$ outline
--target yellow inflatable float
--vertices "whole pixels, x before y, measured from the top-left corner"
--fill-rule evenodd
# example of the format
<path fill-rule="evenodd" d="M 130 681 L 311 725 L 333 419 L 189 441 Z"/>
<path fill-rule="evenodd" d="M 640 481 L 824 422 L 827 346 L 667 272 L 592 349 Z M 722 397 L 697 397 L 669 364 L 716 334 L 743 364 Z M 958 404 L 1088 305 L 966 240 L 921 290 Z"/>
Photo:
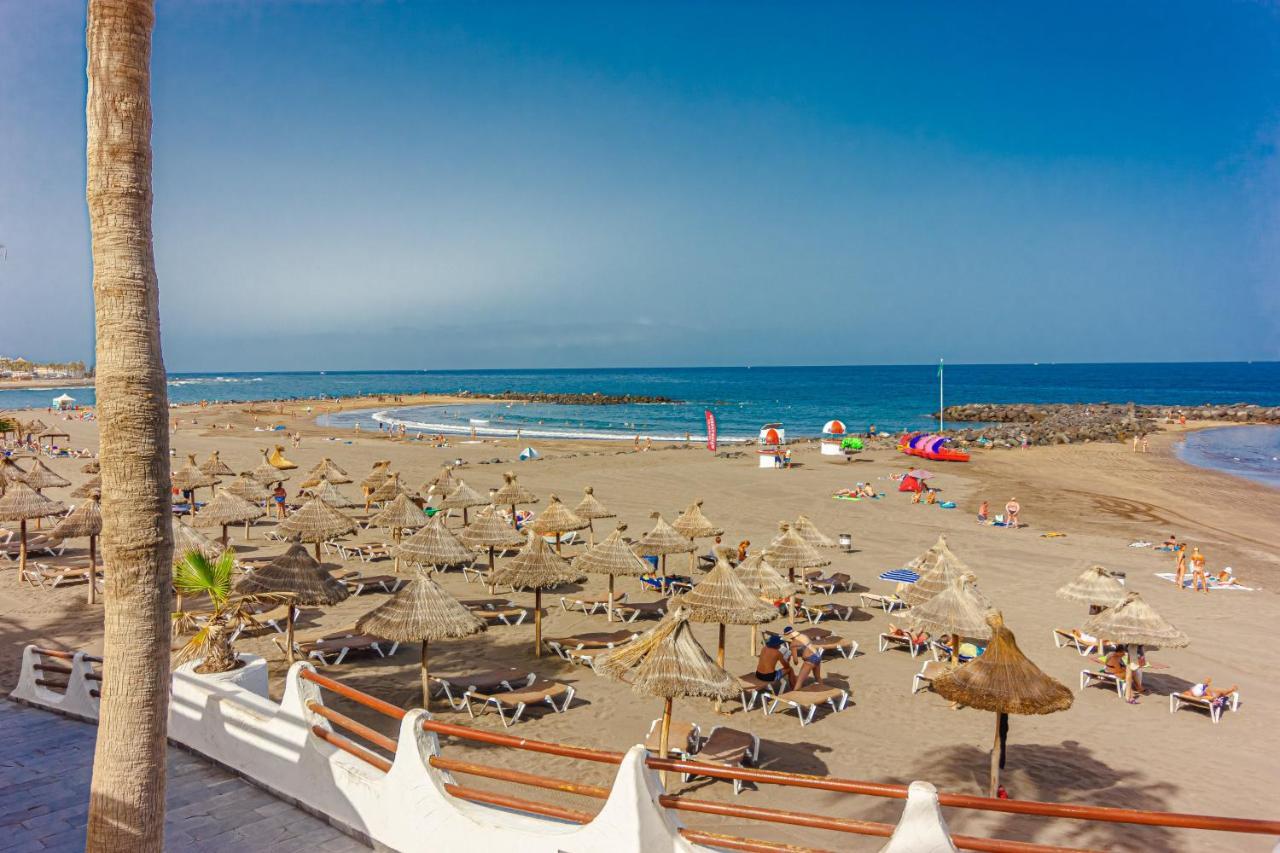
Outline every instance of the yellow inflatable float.
<path fill-rule="evenodd" d="M 276 445 L 274 451 L 270 453 L 267 460 L 270 465 L 275 468 L 281 470 L 290 470 L 298 467 L 296 464 L 286 459 L 283 455 L 283 445 Z"/>

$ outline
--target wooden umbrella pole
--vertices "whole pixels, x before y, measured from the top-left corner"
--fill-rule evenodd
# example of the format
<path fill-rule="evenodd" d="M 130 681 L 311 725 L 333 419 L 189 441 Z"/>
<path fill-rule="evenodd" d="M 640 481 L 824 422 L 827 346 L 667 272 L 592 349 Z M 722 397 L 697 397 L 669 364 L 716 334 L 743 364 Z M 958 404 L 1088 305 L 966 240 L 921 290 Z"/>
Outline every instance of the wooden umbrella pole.
<path fill-rule="evenodd" d="M 423 694 L 423 708 L 429 709 L 430 698 L 429 693 L 428 660 L 428 649 L 429 641 L 424 638 L 421 642 L 420 675 Z"/>
<path fill-rule="evenodd" d="M 557 555 L 561 554 L 561 544 L 560 535 L 559 531 L 554 533 L 555 539 L 555 548 Z"/>
<path fill-rule="evenodd" d="M 725 661 L 726 637 L 726 624 L 719 624 L 718 639 L 717 664 L 723 669 Z"/>
<path fill-rule="evenodd" d="M 321 561 L 320 547 L 322 545 L 318 539 L 314 544 L 314 555 L 317 562 Z"/>
<path fill-rule="evenodd" d="M 26 581 L 27 547 L 27 519 L 20 519 L 20 580 Z"/>
<path fill-rule="evenodd" d="M 230 525 L 224 524 L 222 526 L 222 535 L 221 540 L 224 547 L 229 543 L 228 526 Z"/>
<path fill-rule="evenodd" d="M 1126 646 L 1127 651 L 1125 673 L 1125 697 L 1127 701 L 1132 701 L 1133 697 L 1133 681 L 1134 665 L 1137 659 L 1136 652 L 1136 645 L 1130 644 Z"/>
<path fill-rule="evenodd" d="M 247 542 L 251 537 L 251 524 L 250 520 L 246 519 L 244 523 L 244 537 Z"/>
<path fill-rule="evenodd" d="M 1001 751 L 1002 753 L 1001 736 L 1002 722 L 1006 715 L 998 712 L 996 716 L 995 731 L 991 756 L 989 797 L 996 798 L 999 786 Z"/>
<path fill-rule="evenodd" d="M 464 506 L 463 509 L 463 516 L 464 528 L 468 523 L 468 507 Z"/>
<path fill-rule="evenodd" d="M 660 734 L 660 757 L 665 758 L 669 757 L 668 747 L 672 712 L 673 699 L 669 697 L 665 699 Z M 663 770 L 660 774 L 662 784 L 665 790 L 667 783 L 667 771 Z"/>
<path fill-rule="evenodd" d="M 750 653 L 753 657 L 757 655 L 756 636 L 756 626 L 748 626 L 749 633 Z"/>
<path fill-rule="evenodd" d="M 290 664 L 295 661 L 294 646 L 294 618 L 295 610 L 293 601 L 289 601 L 288 604 L 286 620 L 286 655 L 287 659 Z"/>
<path fill-rule="evenodd" d="M 541 657 L 541 588 L 535 589 L 535 657 Z"/>
<path fill-rule="evenodd" d="M 394 573 L 399 574 L 400 572 L 400 558 L 397 546 L 394 556 Z M 392 533 L 394 543 L 398 546 L 400 542 L 401 532 L 399 528 L 393 528 Z M 424 708 L 425 706 L 425 699 L 424 701 Z"/>
<path fill-rule="evenodd" d="M 594 535 L 593 520 L 588 518 L 588 525 L 589 545 L 594 545 Z"/>

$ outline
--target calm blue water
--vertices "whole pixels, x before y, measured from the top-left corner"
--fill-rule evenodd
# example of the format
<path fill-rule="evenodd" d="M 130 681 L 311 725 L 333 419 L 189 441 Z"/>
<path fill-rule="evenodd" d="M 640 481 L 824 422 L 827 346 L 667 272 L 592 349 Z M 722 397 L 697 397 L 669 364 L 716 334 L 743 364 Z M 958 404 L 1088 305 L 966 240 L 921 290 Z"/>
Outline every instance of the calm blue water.
<path fill-rule="evenodd" d="M 682 437 L 687 432 L 699 437 L 704 431 L 703 411 L 710 407 L 717 416 L 722 437 L 754 436 L 763 422 L 782 421 L 792 435 L 817 435 L 826 419 L 840 418 L 857 431 L 872 423 L 889 431 L 932 426 L 926 415 L 938 409 L 937 365 L 895 366 L 439 371 L 205 374 L 176 374 L 170 379 L 170 401 L 253 400 L 369 394 L 449 393 L 464 389 L 481 394 L 506 390 L 661 395 L 689 402 L 675 406 L 559 407 L 525 405 L 424 408 L 388 413 L 387 418 L 431 424 L 447 423 L 465 431 L 470 418 L 488 419 L 492 429 L 522 429 L 527 436 L 540 432 L 596 432 L 629 437 L 637 433 Z M 946 369 L 946 402 L 1135 402 L 1145 404 L 1253 403 L 1280 406 L 1280 362 L 1257 363 L 1167 364 L 949 365 Z M 56 391 L 0 391 L 0 409 L 45 406 Z M 67 391 L 85 404 L 93 404 L 93 389 L 73 388 Z"/>
<path fill-rule="evenodd" d="M 1203 430 L 1192 433 L 1176 447 L 1177 455 L 1186 462 L 1243 477 L 1280 489 L 1280 426 L 1255 425 Z"/>

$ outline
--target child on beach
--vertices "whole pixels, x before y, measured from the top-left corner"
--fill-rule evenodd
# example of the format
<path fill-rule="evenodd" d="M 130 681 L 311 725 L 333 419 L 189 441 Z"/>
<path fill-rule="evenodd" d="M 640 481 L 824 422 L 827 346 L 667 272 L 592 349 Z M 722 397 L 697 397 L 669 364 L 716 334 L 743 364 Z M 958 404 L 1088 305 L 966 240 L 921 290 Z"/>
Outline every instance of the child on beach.
<path fill-rule="evenodd" d="M 979 523 L 986 524 L 989 517 L 989 501 L 984 500 L 981 504 L 977 514 L 977 519 Z"/>

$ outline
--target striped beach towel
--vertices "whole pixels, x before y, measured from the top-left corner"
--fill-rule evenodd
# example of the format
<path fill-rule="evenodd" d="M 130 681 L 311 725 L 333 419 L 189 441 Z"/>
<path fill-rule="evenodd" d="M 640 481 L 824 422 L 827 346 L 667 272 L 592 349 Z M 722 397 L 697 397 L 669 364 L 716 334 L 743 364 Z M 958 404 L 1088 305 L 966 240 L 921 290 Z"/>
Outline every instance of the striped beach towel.
<path fill-rule="evenodd" d="M 919 575 L 915 571 L 908 569 L 902 568 L 885 571 L 878 576 L 881 580 L 898 583 L 914 583 L 919 579 Z"/>

